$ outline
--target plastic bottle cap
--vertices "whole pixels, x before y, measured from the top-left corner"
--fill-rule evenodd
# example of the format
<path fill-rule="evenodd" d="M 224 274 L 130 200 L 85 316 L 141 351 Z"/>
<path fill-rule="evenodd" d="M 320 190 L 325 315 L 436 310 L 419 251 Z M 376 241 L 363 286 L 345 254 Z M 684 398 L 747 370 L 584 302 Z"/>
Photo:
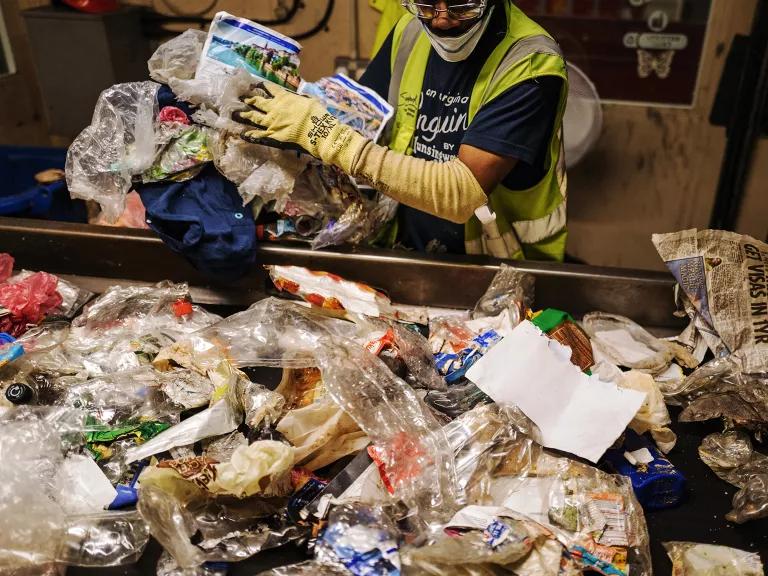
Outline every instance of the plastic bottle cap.
<path fill-rule="evenodd" d="M 5 393 L 6 399 L 10 402 L 16 405 L 27 404 L 33 400 L 34 396 L 34 390 L 29 386 L 22 383 L 14 383 L 7 387 Z"/>

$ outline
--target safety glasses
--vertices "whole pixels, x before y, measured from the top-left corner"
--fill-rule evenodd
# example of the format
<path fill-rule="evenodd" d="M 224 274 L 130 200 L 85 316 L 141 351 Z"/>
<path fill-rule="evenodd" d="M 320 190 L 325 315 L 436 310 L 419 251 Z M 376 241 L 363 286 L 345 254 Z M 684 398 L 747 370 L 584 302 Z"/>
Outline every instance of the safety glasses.
<path fill-rule="evenodd" d="M 479 18 L 483 15 L 486 5 L 486 0 L 477 0 L 465 2 L 458 4 L 454 3 L 449 0 L 445 0 L 442 2 L 447 8 L 439 8 L 435 7 L 440 3 L 436 0 L 425 0 L 421 2 L 417 2 L 413 0 L 402 0 L 402 6 L 412 14 L 422 20 L 429 21 L 437 17 L 440 13 L 444 13 L 450 18 L 456 20 L 471 20 Z"/>

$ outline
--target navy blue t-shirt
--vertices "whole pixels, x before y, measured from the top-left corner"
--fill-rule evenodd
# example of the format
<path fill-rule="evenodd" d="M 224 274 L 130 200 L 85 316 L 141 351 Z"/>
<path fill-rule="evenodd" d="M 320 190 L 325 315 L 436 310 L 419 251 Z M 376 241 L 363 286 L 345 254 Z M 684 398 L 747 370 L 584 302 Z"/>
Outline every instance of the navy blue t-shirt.
<path fill-rule="evenodd" d="M 497 6 L 486 31 L 472 54 L 462 62 L 452 63 L 444 61 L 434 50 L 430 50 L 422 90 L 413 149 L 413 157 L 444 162 L 456 158 L 461 144 L 467 144 L 499 155 L 518 159 L 517 164 L 503 180 L 504 185 L 512 189 L 522 190 L 532 187 L 544 177 L 547 151 L 554 126 L 562 83 L 559 77 L 544 77 L 523 82 L 511 88 L 481 108 L 470 123 L 468 119 L 469 102 L 472 90 L 483 64 L 506 33 L 506 22 L 503 7 Z M 403 205 L 400 209 L 400 240 L 405 246 L 424 252 L 464 253 L 464 225 L 451 222 Z M 390 57 L 393 39 L 391 33 L 361 78 L 361 83 L 387 98 L 391 76 Z"/>

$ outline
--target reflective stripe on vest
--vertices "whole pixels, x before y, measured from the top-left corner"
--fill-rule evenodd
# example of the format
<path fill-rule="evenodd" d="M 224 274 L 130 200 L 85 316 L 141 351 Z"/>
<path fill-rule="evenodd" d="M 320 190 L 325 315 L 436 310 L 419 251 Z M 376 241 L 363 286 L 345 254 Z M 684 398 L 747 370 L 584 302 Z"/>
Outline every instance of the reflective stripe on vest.
<path fill-rule="evenodd" d="M 547 33 L 507 0 L 505 6 L 508 22 L 508 33 L 486 61 L 473 88 L 469 109 L 470 122 L 481 107 L 520 82 L 543 76 L 557 76 L 565 82 L 547 155 L 547 173 L 538 184 L 527 190 L 512 190 L 500 185 L 489 194 L 489 204 L 496 214 L 501 239 L 514 235 L 521 245 L 525 254 L 531 253 L 540 258 L 562 260 L 565 246 L 567 179 L 565 172 L 561 126 L 567 95 L 567 74 L 559 46 Z M 388 141 L 391 149 L 411 155 L 424 76 L 431 46 L 418 20 L 409 15 L 402 18 L 395 27 L 391 59 L 392 74 L 388 99 L 397 110 Z M 467 253 L 488 252 L 480 223 L 474 218 L 467 223 L 465 236 Z M 510 246 L 518 244 L 508 237 Z"/>

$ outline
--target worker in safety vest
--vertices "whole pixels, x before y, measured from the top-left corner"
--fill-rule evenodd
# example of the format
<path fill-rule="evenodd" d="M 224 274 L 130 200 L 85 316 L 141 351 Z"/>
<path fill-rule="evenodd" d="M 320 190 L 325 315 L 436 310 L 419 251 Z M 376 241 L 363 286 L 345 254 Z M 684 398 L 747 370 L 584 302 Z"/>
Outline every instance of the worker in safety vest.
<path fill-rule="evenodd" d="M 326 163 L 332 164 L 402 203 L 398 222 L 400 243 L 426 252 L 485 253 L 500 257 L 545 260 L 563 260 L 566 240 L 566 187 L 561 126 L 568 92 L 566 67 L 558 45 L 548 33 L 507 0 L 403 0 L 408 13 L 398 21 L 360 81 L 388 99 L 397 110 L 384 147 L 369 140 L 333 118 L 318 101 L 275 87 L 268 96 L 256 95 L 246 100 L 250 110 L 238 114 L 236 119 L 253 125 L 243 136 L 250 140 L 271 140 L 299 146 Z"/>

